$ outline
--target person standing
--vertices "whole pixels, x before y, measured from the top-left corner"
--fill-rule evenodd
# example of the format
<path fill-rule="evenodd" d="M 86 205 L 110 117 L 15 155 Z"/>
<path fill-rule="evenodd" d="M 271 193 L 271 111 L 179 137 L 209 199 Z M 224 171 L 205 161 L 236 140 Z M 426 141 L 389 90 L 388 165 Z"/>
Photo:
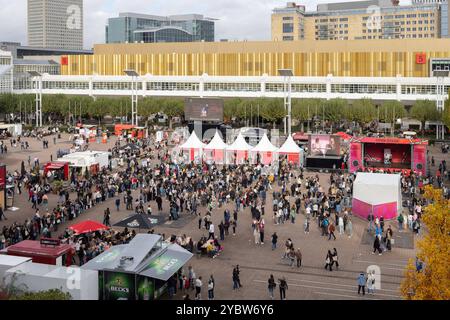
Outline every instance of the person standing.
<path fill-rule="evenodd" d="M 399 233 L 400 232 L 402 232 L 403 228 L 404 220 L 405 220 L 403 215 L 404 214 L 400 213 L 397 218 L 398 224 Z"/>
<path fill-rule="evenodd" d="M 338 221 L 339 233 L 341 236 L 344 232 L 344 220 L 342 216 L 339 216 Z"/>
<path fill-rule="evenodd" d="M 391 251 L 392 247 L 393 232 L 391 226 L 389 225 L 386 231 L 386 237 L 385 235 L 386 241 L 386 249 L 390 251 Z"/>
<path fill-rule="evenodd" d="M 325 269 L 329 268 L 329 271 L 332 271 L 332 254 L 330 250 L 328 250 L 328 251 L 325 262 L 326 262 L 324 269 L 325 267 Z"/>
<path fill-rule="evenodd" d="M 351 238 L 353 229 L 351 218 L 349 217 L 347 221 L 346 230 L 347 228 L 348 238 Z"/>
<path fill-rule="evenodd" d="M 214 225 L 212 222 L 209 226 L 209 233 L 208 240 L 211 239 L 215 240 L 213 239 L 215 239 L 214 234 Z"/>
<path fill-rule="evenodd" d="M 115 203 L 117 211 L 120 211 L 120 198 L 117 198 L 115 201 Z"/>
<path fill-rule="evenodd" d="M 309 234 L 310 219 L 311 218 L 307 215 L 305 219 L 304 226 L 304 230 L 305 234 Z"/>
<path fill-rule="evenodd" d="M 215 281 L 213 277 L 213 275 L 211 275 L 209 280 L 208 283 L 208 300 L 213 300 L 214 298 L 214 293 Z"/>
<path fill-rule="evenodd" d="M 300 249 L 301 248 L 297 248 L 297 250 L 295 254 L 296 256 L 297 263 L 297 267 L 300 268 L 302 263 L 302 255 Z"/>
<path fill-rule="evenodd" d="M 357 279 L 358 287 L 358 296 L 360 293 L 362 289 L 362 294 L 365 295 L 366 278 L 364 272 L 361 272 L 358 277 Z"/>
<path fill-rule="evenodd" d="M 374 294 L 375 284 L 375 272 L 376 271 L 372 270 L 368 272 L 367 281 L 367 293 L 372 295 Z"/>
<path fill-rule="evenodd" d="M 261 245 L 264 245 L 264 233 L 265 223 L 264 219 L 261 219 L 261 220 L 258 225 L 259 228 L 260 242 Z"/>
<path fill-rule="evenodd" d="M 255 244 L 258 245 L 260 244 L 260 239 L 259 224 L 255 224 L 255 227 L 253 232 Z"/>
<path fill-rule="evenodd" d="M 286 280 L 285 277 L 281 277 L 283 278 L 279 279 L 280 298 L 282 300 L 286 300 L 286 290 L 288 289 L 288 285 Z"/>
<path fill-rule="evenodd" d="M 236 267 L 234 268 L 233 269 L 232 277 L 233 283 L 233 290 L 236 290 L 240 288 L 239 281 L 240 283 L 239 278 L 239 274 L 237 270 L 237 267 Z"/>
<path fill-rule="evenodd" d="M 272 236 L 272 250 L 275 250 L 277 246 L 278 237 L 275 231 L 274 234 Z"/>
<path fill-rule="evenodd" d="M 201 300 L 201 294 L 202 284 L 203 286 L 201 279 L 202 281 L 202 277 L 201 276 L 197 278 L 195 282 L 195 300 Z"/>
<path fill-rule="evenodd" d="M 268 280 L 268 287 L 269 295 L 272 300 L 274 299 L 274 290 L 276 287 L 276 282 L 275 282 L 273 274 L 271 274 Z"/>
<path fill-rule="evenodd" d="M 372 212 L 370 212 L 367 218 L 368 222 L 368 232 L 370 233 L 372 231 L 372 227 L 374 219 L 374 216 Z"/>

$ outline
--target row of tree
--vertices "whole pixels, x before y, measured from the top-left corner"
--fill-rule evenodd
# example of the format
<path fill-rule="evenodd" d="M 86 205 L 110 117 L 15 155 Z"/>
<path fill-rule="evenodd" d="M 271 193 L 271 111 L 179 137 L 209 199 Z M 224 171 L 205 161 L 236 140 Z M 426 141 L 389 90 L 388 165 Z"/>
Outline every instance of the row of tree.
<path fill-rule="evenodd" d="M 301 122 L 317 119 L 335 122 L 342 120 L 354 121 L 362 124 L 375 121 L 392 123 L 394 119 L 402 118 L 408 116 L 421 122 L 442 120 L 450 121 L 449 107 L 443 115 L 439 113 L 434 102 L 426 100 L 420 100 L 415 102 L 408 112 L 399 101 L 387 101 L 377 106 L 371 99 L 356 100 L 351 103 L 343 99 L 292 99 L 292 118 Z M 101 97 L 95 98 L 84 96 L 50 95 L 44 95 L 42 105 L 44 114 L 58 115 L 66 119 L 72 114 L 78 117 L 101 119 L 105 116 L 119 117 L 131 114 L 131 99 L 127 97 Z M 233 120 L 244 120 L 256 117 L 266 122 L 275 124 L 280 122 L 285 116 L 283 99 L 267 98 L 247 99 L 233 98 L 225 100 L 224 113 L 225 121 L 229 122 Z M 147 97 L 139 100 L 139 116 L 146 117 L 162 112 L 170 118 L 184 116 L 184 100 L 180 98 L 153 98 Z M 35 95 L 27 95 L 1 94 L 0 99 L 0 113 L 33 113 Z"/>

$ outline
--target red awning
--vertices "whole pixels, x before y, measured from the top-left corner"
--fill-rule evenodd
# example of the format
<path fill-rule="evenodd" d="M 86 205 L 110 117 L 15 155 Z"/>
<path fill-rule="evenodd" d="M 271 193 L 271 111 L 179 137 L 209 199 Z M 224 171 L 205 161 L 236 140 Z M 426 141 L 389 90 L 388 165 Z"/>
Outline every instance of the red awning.
<path fill-rule="evenodd" d="M 87 220 L 80 223 L 71 226 L 69 229 L 74 231 L 76 234 L 80 234 L 87 233 L 109 229 L 110 228 L 98 222 L 90 220 Z"/>
<path fill-rule="evenodd" d="M 46 168 L 48 169 L 57 170 L 55 169 L 60 169 L 64 168 L 64 167 L 66 164 L 66 162 L 51 162 L 47 164 Z"/>
<path fill-rule="evenodd" d="M 345 140 L 349 140 L 353 137 L 352 136 L 344 132 L 338 132 L 335 134 L 339 136 L 343 139 Z"/>
<path fill-rule="evenodd" d="M 309 136 L 308 135 L 303 133 L 304 132 L 298 132 L 294 134 L 293 137 L 294 140 L 308 141 L 309 140 Z"/>

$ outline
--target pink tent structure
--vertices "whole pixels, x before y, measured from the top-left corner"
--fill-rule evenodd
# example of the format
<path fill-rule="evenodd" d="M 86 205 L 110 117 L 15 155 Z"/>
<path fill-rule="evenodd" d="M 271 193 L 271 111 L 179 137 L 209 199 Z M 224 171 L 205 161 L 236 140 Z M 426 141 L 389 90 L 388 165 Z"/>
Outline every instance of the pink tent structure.
<path fill-rule="evenodd" d="M 204 147 L 203 151 L 205 159 L 208 162 L 213 162 L 217 164 L 224 164 L 226 159 L 226 150 L 228 146 L 222 139 L 218 130 L 216 132 L 213 138 L 209 143 L 209 144 Z"/>
<path fill-rule="evenodd" d="M 234 143 L 227 147 L 226 151 L 227 157 L 227 163 L 241 164 L 245 162 L 249 157 L 249 153 L 252 148 L 245 140 L 241 133 L 240 132 Z"/>
<path fill-rule="evenodd" d="M 379 217 L 383 216 L 386 220 L 395 219 L 402 210 L 401 176 L 398 174 L 368 173 L 362 172 L 358 172 L 353 185 L 353 191 L 352 208 L 353 214 L 367 220 L 368 213 L 373 213 L 374 217 Z"/>
<path fill-rule="evenodd" d="M 278 154 L 287 156 L 287 161 L 292 164 L 300 166 L 303 166 L 303 156 L 304 152 L 294 141 L 292 136 L 289 136 L 285 142 L 278 150 Z"/>
<path fill-rule="evenodd" d="M 189 161 L 193 161 L 197 160 L 197 161 L 201 159 L 205 145 L 206 144 L 202 143 L 195 133 L 195 131 L 193 131 L 191 135 L 186 141 L 183 145 L 180 146 L 180 148 L 183 152 L 187 154 L 188 158 Z"/>
<path fill-rule="evenodd" d="M 255 161 L 258 154 L 260 157 L 260 162 L 265 165 L 271 164 L 273 161 L 277 159 L 278 153 L 277 155 L 278 148 L 273 145 L 269 140 L 266 133 L 264 135 L 260 141 L 257 146 L 254 147 L 251 151 L 254 162 Z"/>

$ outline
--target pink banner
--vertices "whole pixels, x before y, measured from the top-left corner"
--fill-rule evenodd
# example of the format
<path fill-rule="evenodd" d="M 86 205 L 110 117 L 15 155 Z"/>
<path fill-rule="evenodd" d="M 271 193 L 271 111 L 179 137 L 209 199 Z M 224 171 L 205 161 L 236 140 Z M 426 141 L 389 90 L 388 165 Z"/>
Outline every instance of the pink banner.
<path fill-rule="evenodd" d="M 424 176 L 426 175 L 426 162 L 427 164 L 426 157 L 426 146 L 424 145 L 414 145 L 413 154 L 413 162 L 414 166 L 412 169 L 417 173 L 421 173 L 423 177 Z"/>
<path fill-rule="evenodd" d="M 350 147 L 350 151 L 349 164 L 350 172 L 355 173 L 358 169 L 362 168 L 362 147 L 361 143 L 356 142 L 352 142 Z"/>
<path fill-rule="evenodd" d="M 353 198 L 352 203 L 352 212 L 353 214 L 362 218 L 366 219 L 370 212 L 372 212 L 372 206 L 369 204 L 360 200 Z"/>
<path fill-rule="evenodd" d="M 395 219 L 397 216 L 397 203 L 395 202 L 390 202 L 392 203 L 387 203 L 373 206 L 373 212 L 374 216 L 378 218 L 382 216 L 387 220 Z"/>

